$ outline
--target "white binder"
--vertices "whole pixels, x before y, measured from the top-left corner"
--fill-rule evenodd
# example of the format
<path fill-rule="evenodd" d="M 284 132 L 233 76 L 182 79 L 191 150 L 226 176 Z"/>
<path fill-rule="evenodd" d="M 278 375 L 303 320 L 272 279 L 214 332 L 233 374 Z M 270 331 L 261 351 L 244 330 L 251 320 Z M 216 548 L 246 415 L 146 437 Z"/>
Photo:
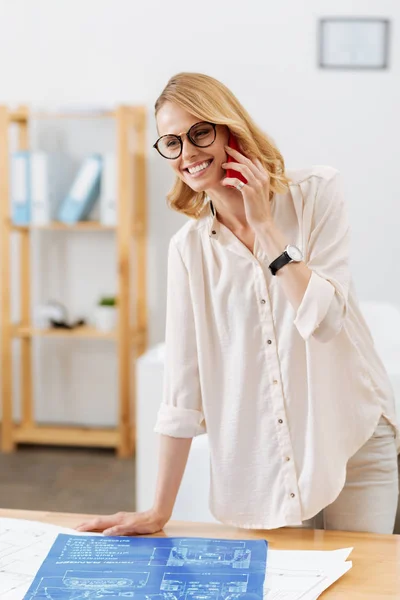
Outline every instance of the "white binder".
<path fill-rule="evenodd" d="M 116 155 L 111 153 L 103 155 L 103 167 L 101 183 L 100 202 L 100 221 L 103 225 L 116 226 L 117 222 L 117 196 L 118 192 L 117 185 L 117 164 Z"/>
<path fill-rule="evenodd" d="M 30 180 L 30 153 L 27 151 L 16 151 L 11 154 L 11 170 L 10 193 L 11 215 L 11 219 L 14 224 L 22 226 L 29 225 L 31 220 L 31 203 Z"/>
<path fill-rule="evenodd" d="M 31 154 L 31 167 L 30 171 L 31 179 L 31 220 L 33 225 L 44 225 L 48 224 L 55 219 L 58 205 L 65 195 L 69 185 L 69 175 L 66 160 L 66 156 L 59 153 L 49 153 L 42 151 L 33 151 Z"/>

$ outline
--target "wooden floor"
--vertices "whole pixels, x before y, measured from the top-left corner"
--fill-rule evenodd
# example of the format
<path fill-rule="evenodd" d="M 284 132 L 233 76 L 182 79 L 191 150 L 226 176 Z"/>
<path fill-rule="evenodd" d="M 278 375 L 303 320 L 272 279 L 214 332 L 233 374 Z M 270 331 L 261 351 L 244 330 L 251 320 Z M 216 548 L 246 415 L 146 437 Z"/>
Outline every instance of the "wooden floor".
<path fill-rule="evenodd" d="M 7 508 L 52 511 L 107 514 L 123 510 L 130 511 L 134 510 L 134 498 L 135 468 L 134 459 L 118 459 L 113 451 L 109 450 L 75 449 L 54 447 L 21 446 L 14 454 L 0 454 L 0 507 Z"/>

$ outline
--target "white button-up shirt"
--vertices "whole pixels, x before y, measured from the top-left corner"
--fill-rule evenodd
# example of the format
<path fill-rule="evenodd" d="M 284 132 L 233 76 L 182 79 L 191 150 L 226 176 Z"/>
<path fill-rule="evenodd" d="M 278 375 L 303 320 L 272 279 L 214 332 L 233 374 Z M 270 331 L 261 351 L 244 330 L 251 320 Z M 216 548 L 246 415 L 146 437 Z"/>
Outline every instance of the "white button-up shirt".
<path fill-rule="evenodd" d="M 358 305 L 349 269 L 349 227 L 338 172 L 331 167 L 318 167 L 287 172 L 291 182 L 288 193 L 274 195 L 271 205 L 272 219 L 290 242 L 301 249 L 312 275 L 297 313 L 284 294 L 277 275 L 273 277 L 268 267 L 270 262 L 256 238 L 254 254 L 214 216 L 208 202 L 200 219 L 188 221 L 172 238 L 169 249 L 164 397 L 158 415 L 155 431 L 173 437 L 191 437 L 208 431 L 211 465 L 210 509 L 218 520 L 238 527 L 267 529 L 299 525 L 335 500 L 344 485 L 347 461 L 372 435 L 382 414 L 396 427 L 393 390 Z"/>

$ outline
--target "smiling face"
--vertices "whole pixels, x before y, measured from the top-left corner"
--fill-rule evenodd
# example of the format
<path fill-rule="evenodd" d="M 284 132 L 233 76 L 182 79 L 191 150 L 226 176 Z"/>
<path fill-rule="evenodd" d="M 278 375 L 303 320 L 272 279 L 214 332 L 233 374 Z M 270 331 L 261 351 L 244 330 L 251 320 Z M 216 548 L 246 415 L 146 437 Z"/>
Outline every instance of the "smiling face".
<path fill-rule="evenodd" d="M 220 166 L 228 159 L 224 147 L 228 141 L 229 129 L 223 125 L 216 125 L 216 139 L 210 146 L 203 148 L 193 145 L 185 134 L 191 126 L 203 120 L 194 116 L 173 102 L 165 102 L 157 113 L 157 125 L 159 136 L 170 134 L 181 135 L 183 140 L 182 154 L 177 158 L 168 161 L 177 176 L 192 189 L 196 192 L 207 191 L 221 187 L 221 181 L 226 175 L 226 171 Z"/>

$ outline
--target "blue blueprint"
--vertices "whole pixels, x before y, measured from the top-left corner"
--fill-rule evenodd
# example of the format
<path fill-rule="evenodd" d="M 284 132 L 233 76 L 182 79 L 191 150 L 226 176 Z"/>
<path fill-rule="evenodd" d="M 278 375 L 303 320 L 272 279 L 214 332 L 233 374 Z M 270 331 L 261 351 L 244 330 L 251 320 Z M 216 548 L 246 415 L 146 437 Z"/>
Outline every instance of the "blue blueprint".
<path fill-rule="evenodd" d="M 82 536 L 59 534 L 23 600 L 82 600 L 135 598 L 135 600 L 262 600 L 267 556 L 267 541 L 190 538 L 155 538 Z"/>

